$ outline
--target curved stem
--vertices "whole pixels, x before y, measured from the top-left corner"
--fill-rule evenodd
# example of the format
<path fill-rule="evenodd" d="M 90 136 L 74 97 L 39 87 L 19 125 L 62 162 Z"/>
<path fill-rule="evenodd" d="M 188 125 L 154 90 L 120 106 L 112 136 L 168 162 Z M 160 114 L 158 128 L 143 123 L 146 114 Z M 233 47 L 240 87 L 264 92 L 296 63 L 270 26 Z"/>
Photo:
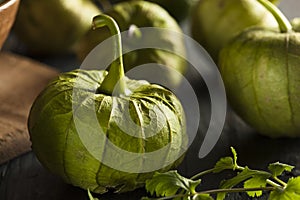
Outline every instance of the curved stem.
<path fill-rule="evenodd" d="M 107 26 L 109 29 L 112 35 L 116 35 L 114 39 L 113 49 L 114 51 L 114 60 L 111 65 L 109 71 L 107 75 L 104 79 L 100 86 L 100 88 L 98 88 L 98 92 L 103 93 L 110 95 L 118 95 L 125 94 L 126 90 L 126 84 L 124 78 L 125 77 L 124 72 L 123 64 L 122 51 L 122 47 L 121 36 L 120 31 L 118 25 L 115 20 L 111 17 L 107 15 L 102 14 L 93 18 L 93 28 L 95 29 L 99 27 Z"/>
<path fill-rule="evenodd" d="M 286 33 L 292 31 L 292 27 L 289 21 L 279 9 L 273 4 L 270 1 L 266 0 L 256 0 L 261 4 L 269 11 L 270 11 L 276 20 L 279 26 L 279 28 L 282 33 Z"/>
<path fill-rule="evenodd" d="M 267 184 L 268 184 L 274 187 L 278 188 L 282 188 L 283 187 L 269 179 L 266 180 Z"/>
<path fill-rule="evenodd" d="M 190 179 L 195 180 L 195 179 L 199 179 L 200 177 L 205 175 L 208 174 L 212 173 L 214 170 L 214 168 L 210 169 L 209 169 L 201 172 L 191 177 Z"/>
<path fill-rule="evenodd" d="M 201 192 L 196 193 L 199 194 L 209 194 L 224 193 L 222 192 L 229 193 L 237 193 L 242 192 L 259 191 L 271 191 L 275 190 L 275 187 L 258 187 L 256 188 L 238 188 L 222 189 L 214 189 Z"/>
<path fill-rule="evenodd" d="M 92 195 L 89 189 L 87 190 L 88 194 L 89 200 L 95 200 Z"/>
<path fill-rule="evenodd" d="M 274 176 L 276 177 L 273 177 L 275 181 L 277 181 L 279 183 L 284 187 L 288 186 L 287 185 L 287 183 L 286 183 L 278 178 L 279 177 Z"/>

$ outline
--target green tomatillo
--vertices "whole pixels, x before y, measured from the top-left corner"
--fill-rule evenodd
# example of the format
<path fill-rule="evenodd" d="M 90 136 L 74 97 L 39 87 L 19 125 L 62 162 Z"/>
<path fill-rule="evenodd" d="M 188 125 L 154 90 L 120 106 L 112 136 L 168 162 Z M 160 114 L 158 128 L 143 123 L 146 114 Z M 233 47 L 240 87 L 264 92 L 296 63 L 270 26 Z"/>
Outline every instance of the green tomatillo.
<path fill-rule="evenodd" d="M 158 4 L 168 11 L 172 17 L 173 17 L 179 22 L 183 21 L 185 19 L 189 16 L 191 8 L 192 8 L 197 0 L 175 0 L 177 1 L 171 0 L 147 0 Z"/>
<path fill-rule="evenodd" d="M 171 0 L 146 0 L 155 3 L 156 3 L 168 11 L 171 16 L 175 18 L 178 22 L 182 21 L 186 18 L 188 17 L 191 7 L 195 4 L 196 0 L 175 0 L 177 1 Z M 131 1 L 129 0 L 110 0 L 111 3 L 118 3 L 124 1 Z M 102 0 L 98 0 L 100 1 Z"/>
<path fill-rule="evenodd" d="M 245 121 L 262 134 L 272 137 L 300 137 L 300 70 L 299 66 L 300 58 L 300 33 L 293 31 L 292 27 L 286 17 L 281 13 L 279 9 L 267 0 L 257 0 L 269 10 L 274 16 L 278 22 L 279 29 L 269 29 L 260 27 L 247 29 L 237 36 L 223 48 L 220 54 L 219 63 L 220 69 L 224 82 L 230 104 L 241 117 Z"/>
<path fill-rule="evenodd" d="M 251 26 L 260 26 L 272 28 L 277 28 L 277 23 L 273 16 L 262 6 L 255 0 L 200 0 L 195 6 L 192 11 L 191 26 L 191 31 L 192 37 L 204 47 L 217 64 L 218 60 L 218 55 L 221 49 L 230 39 L 243 30 Z M 277 2 L 276 0 L 272 0 L 272 2 Z"/>
<path fill-rule="evenodd" d="M 164 83 L 168 83 L 175 87 L 181 82 L 182 76 L 177 75 L 185 72 L 187 64 L 183 58 L 186 54 L 184 41 L 182 37 L 173 37 L 174 33 L 182 34 L 182 30 L 176 21 L 160 6 L 154 3 L 138 0 L 140 1 L 129 1 L 116 4 L 104 13 L 114 18 L 120 26 L 120 30 L 129 32 L 133 29 L 133 33 L 131 37 L 135 37 L 138 39 L 131 39 L 136 43 L 141 44 L 146 43 L 150 43 L 154 40 L 167 47 L 171 51 L 167 51 L 156 48 L 140 48 L 123 55 L 124 59 L 124 67 L 126 72 L 133 68 L 144 64 L 153 63 L 166 66 L 166 73 L 157 74 Z M 80 60 L 83 60 L 90 52 L 93 49 L 102 42 L 111 36 L 107 27 L 103 27 L 96 30 L 90 30 L 81 40 L 76 47 L 77 54 Z M 139 34 L 139 29 L 144 27 L 156 29 L 155 34 Z M 178 56 L 175 52 L 179 52 Z M 123 49 L 127 48 L 125 45 Z M 172 72 L 174 69 L 176 73 Z M 130 39 L 125 40 L 129 41 Z"/>
<path fill-rule="evenodd" d="M 112 34 L 116 35 L 114 46 L 114 59 L 108 72 L 104 70 L 79 70 L 63 73 L 49 84 L 37 98 L 31 109 L 28 122 L 28 126 L 33 150 L 42 164 L 52 172 L 59 175 L 67 182 L 79 187 L 90 190 L 96 193 L 103 193 L 110 191 L 118 193 L 133 190 L 144 185 L 146 179 L 151 178 L 155 171 L 165 171 L 177 166 L 182 159 L 187 146 L 187 138 L 184 113 L 181 103 L 172 92 L 158 85 L 149 83 L 143 80 L 131 80 L 124 76 L 122 55 L 121 36 L 118 26 L 114 19 L 106 15 L 99 15 L 94 18 L 94 27 L 108 26 Z"/>
<path fill-rule="evenodd" d="M 79 38 L 81 38 L 90 28 L 90 22 L 94 16 L 99 14 L 102 12 L 89 0 L 25 0 L 21 0 L 19 9 L 14 27 L 14 31 L 18 37 L 28 48 L 31 53 L 36 54 L 60 54 L 69 51 Z"/>

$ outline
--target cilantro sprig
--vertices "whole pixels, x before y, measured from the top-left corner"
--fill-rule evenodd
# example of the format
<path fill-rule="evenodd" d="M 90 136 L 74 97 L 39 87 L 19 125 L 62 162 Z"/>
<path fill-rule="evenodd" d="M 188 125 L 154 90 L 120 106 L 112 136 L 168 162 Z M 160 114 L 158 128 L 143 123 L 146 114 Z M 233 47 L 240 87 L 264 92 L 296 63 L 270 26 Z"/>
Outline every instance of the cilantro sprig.
<path fill-rule="evenodd" d="M 237 160 L 237 154 L 234 148 L 231 146 L 232 157 L 225 157 L 220 159 L 213 168 L 199 173 L 189 179 L 182 176 L 176 171 L 170 171 L 163 173 L 158 172 L 150 179 L 146 181 L 145 189 L 153 196 L 157 196 L 155 198 L 149 197 L 143 197 L 142 200 L 165 200 L 169 199 L 180 200 L 213 200 L 212 194 L 216 194 L 216 200 L 225 200 L 226 194 L 236 192 L 246 192 L 251 197 L 258 197 L 262 195 L 264 190 L 270 192 L 268 200 L 289 200 L 300 199 L 300 177 L 293 177 L 288 180 L 287 183 L 280 179 L 280 177 L 284 171 L 290 172 L 294 167 L 289 165 L 277 162 L 273 163 L 268 166 L 268 171 L 256 170 L 251 169 L 246 166 L 244 167 L 238 165 Z M 196 190 L 201 188 L 201 181 L 200 177 L 212 173 L 219 173 L 225 170 L 232 170 L 237 173 L 235 176 L 229 179 L 222 181 L 219 189 L 205 190 L 206 191 Z M 237 186 L 242 185 L 243 187 L 237 189 Z"/>
<path fill-rule="evenodd" d="M 251 197 L 258 197 L 262 195 L 263 191 L 270 192 L 268 200 L 291 200 L 300 199 L 300 177 L 290 177 L 287 182 L 285 182 L 279 178 L 285 171 L 290 172 L 293 170 L 294 166 L 278 162 L 269 164 L 267 171 L 250 169 L 249 167 L 238 165 L 237 158 L 237 154 L 234 148 L 231 146 L 232 156 L 222 158 L 216 163 L 212 169 L 209 169 L 199 173 L 189 178 L 184 177 L 175 170 L 173 170 L 163 173 L 156 172 L 152 178 L 146 181 L 145 188 L 152 197 L 144 197 L 140 200 L 171 200 L 169 199 L 178 200 L 214 200 L 213 195 L 216 197 L 216 200 L 224 200 L 227 193 L 246 192 Z M 214 174 L 221 172 L 225 170 L 231 170 L 236 172 L 236 175 L 229 179 L 221 181 L 219 189 L 201 190 L 201 177 L 205 175 L 213 173 Z M 88 195 L 90 200 L 97 200 L 93 197 L 88 189 Z"/>

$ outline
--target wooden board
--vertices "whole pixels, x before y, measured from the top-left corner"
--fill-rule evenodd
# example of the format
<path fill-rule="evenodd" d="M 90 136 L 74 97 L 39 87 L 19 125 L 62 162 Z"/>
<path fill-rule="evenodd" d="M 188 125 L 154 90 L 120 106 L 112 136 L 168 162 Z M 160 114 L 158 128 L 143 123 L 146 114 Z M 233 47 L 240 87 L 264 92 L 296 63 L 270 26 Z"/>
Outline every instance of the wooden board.
<path fill-rule="evenodd" d="M 35 98 L 48 82 L 56 76 L 58 72 L 54 69 L 50 68 L 45 65 L 21 56 L 6 52 L 1 52 L 0 55 L 0 164 L 9 160 L 21 154 L 29 151 L 31 145 L 27 129 L 27 120 L 30 108 Z"/>

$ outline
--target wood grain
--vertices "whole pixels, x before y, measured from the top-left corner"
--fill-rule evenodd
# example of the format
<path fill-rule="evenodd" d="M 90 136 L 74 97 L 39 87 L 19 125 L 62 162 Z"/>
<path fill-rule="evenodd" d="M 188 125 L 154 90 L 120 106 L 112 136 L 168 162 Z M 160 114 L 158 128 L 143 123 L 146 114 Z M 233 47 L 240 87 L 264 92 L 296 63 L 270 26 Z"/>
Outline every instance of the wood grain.
<path fill-rule="evenodd" d="M 31 149 L 31 145 L 27 129 L 27 120 L 31 105 L 36 97 L 49 81 L 55 77 L 58 73 L 56 70 L 52 69 L 45 65 L 27 58 L 6 52 L 1 52 L 0 55 L 0 164 L 9 160 L 23 153 L 27 152 Z"/>

